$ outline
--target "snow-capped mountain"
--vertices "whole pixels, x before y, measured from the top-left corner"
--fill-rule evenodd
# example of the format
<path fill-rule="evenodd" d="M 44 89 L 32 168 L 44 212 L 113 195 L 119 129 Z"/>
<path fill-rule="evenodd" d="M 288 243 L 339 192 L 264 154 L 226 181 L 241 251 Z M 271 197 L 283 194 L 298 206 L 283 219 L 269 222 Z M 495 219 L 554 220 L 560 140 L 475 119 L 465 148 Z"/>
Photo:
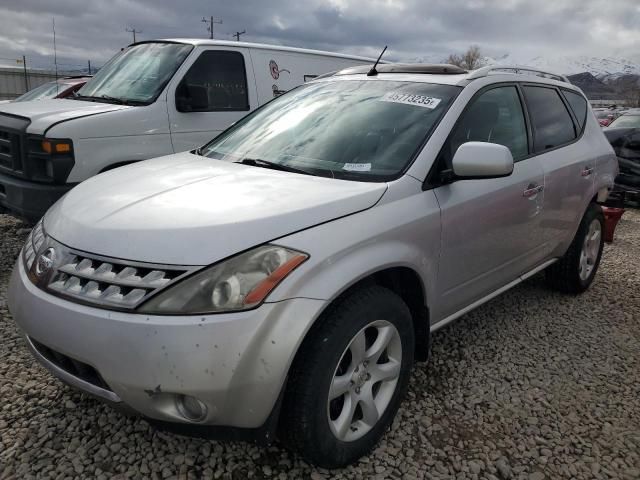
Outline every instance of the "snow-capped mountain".
<path fill-rule="evenodd" d="M 604 81 L 614 80 L 624 75 L 640 75 L 640 61 L 635 61 L 627 58 L 609 57 L 579 56 L 559 56 L 555 57 L 545 56 L 539 56 L 531 58 L 522 58 L 508 54 L 497 58 L 485 57 L 485 63 L 491 65 L 495 64 L 502 65 L 511 64 L 531 66 L 542 70 L 569 75 L 587 72 Z"/>

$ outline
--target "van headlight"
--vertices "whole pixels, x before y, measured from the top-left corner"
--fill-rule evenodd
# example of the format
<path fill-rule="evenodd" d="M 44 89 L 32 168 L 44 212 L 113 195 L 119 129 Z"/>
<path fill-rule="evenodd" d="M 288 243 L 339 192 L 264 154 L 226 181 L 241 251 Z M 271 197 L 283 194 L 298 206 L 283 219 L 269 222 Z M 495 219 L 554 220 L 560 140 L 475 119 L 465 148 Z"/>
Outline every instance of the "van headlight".
<path fill-rule="evenodd" d="M 189 277 L 161 292 L 140 306 L 137 311 L 152 314 L 202 314 L 246 310 L 258 306 L 281 281 L 308 258 L 307 254 L 275 245 L 263 245 L 207 268 Z"/>

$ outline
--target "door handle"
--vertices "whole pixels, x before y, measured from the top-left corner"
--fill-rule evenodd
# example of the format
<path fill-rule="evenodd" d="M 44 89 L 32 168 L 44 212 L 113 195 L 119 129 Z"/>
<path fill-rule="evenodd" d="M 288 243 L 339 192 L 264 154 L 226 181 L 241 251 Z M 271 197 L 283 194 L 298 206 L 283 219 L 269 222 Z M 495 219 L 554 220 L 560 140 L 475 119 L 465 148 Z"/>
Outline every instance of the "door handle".
<path fill-rule="evenodd" d="M 587 166 L 586 168 L 585 166 L 581 172 L 581 176 L 583 177 L 587 177 L 591 175 L 595 169 L 592 167 Z"/>
<path fill-rule="evenodd" d="M 539 185 L 531 184 L 524 190 L 523 195 L 523 197 L 531 199 L 535 197 L 536 195 L 544 190 L 544 185 Z"/>

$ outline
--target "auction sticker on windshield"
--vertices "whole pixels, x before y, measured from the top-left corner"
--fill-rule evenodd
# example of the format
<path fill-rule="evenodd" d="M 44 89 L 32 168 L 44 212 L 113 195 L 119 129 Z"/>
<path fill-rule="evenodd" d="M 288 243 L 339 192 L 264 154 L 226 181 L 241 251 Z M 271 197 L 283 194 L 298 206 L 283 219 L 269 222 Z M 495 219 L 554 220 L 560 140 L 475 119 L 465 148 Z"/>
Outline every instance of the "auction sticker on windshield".
<path fill-rule="evenodd" d="M 394 92 L 389 92 L 379 100 L 388 102 L 399 103 L 421 107 L 432 109 L 436 108 L 441 101 L 441 99 L 419 94 L 413 94 Z"/>

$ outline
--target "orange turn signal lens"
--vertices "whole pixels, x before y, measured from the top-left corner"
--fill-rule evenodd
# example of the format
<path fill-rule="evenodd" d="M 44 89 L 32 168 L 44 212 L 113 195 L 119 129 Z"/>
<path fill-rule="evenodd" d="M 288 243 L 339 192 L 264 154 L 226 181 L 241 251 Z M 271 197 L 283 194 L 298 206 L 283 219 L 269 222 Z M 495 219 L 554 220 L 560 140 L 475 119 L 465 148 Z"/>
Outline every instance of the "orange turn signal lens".
<path fill-rule="evenodd" d="M 71 145 L 68 143 L 56 143 L 55 145 L 55 149 L 56 153 L 67 153 L 71 151 Z"/>
<path fill-rule="evenodd" d="M 262 302 L 273 289 L 292 271 L 305 261 L 307 260 L 308 256 L 302 254 L 298 254 L 276 269 L 265 279 L 252 290 L 247 295 L 244 300 L 244 305 L 252 305 Z"/>
<path fill-rule="evenodd" d="M 71 152 L 72 146 L 71 142 L 67 141 L 53 140 L 46 139 L 42 141 L 42 147 L 43 151 L 49 154 L 54 153 L 67 153 Z"/>

